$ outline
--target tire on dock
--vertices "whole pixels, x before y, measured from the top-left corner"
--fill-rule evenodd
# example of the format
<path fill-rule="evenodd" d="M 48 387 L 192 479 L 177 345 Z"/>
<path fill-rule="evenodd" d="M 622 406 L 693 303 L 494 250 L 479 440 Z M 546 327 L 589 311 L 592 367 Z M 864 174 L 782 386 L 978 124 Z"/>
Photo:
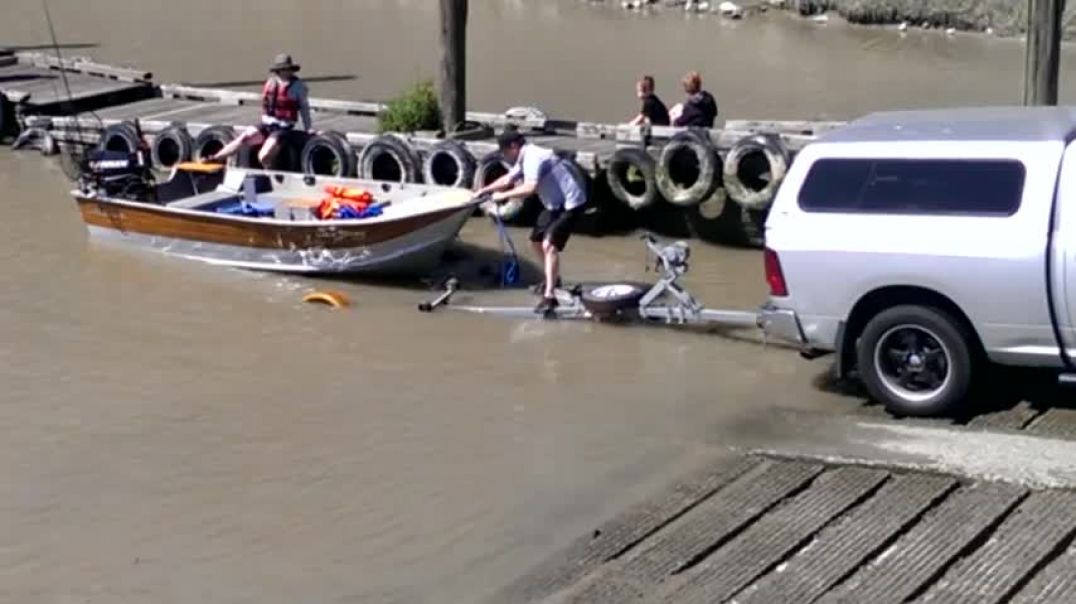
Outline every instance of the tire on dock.
<path fill-rule="evenodd" d="M 719 185 L 719 176 L 722 170 L 721 160 L 707 133 L 690 130 L 675 134 L 662 149 L 657 164 L 656 181 L 657 189 L 666 200 L 674 205 L 685 207 L 693 206 L 710 197 Z"/>
<path fill-rule="evenodd" d="M 423 162 L 423 179 L 425 183 L 451 187 L 470 188 L 474 181 L 477 163 L 474 157 L 461 143 L 451 140 L 447 140 L 436 143 Z"/>
<path fill-rule="evenodd" d="M 540 205 L 534 197 L 526 199 L 514 199 L 501 204 L 489 202 L 481 204 L 480 209 L 485 215 L 492 215 L 496 213 L 504 222 L 514 224 L 523 224 L 534 220 L 540 210 Z M 500 151 L 493 151 L 484 156 L 478 163 L 475 174 L 474 184 L 476 188 L 488 185 L 508 172 L 511 166 Z"/>
<path fill-rule="evenodd" d="M 142 141 L 140 139 L 136 126 L 131 121 L 125 121 L 107 126 L 102 132 L 98 145 L 99 149 L 105 151 L 113 151 L 131 154 L 135 153 L 138 149 Z"/>
<path fill-rule="evenodd" d="M 655 203 L 659 195 L 656 183 L 656 162 L 643 148 L 625 147 L 616 150 L 611 157 L 606 172 L 606 177 L 612 196 L 633 210 L 637 210 Z"/>
<path fill-rule="evenodd" d="M 409 183 L 419 182 L 421 178 L 421 161 L 417 154 L 401 136 L 392 133 L 379 136 L 364 146 L 359 157 L 359 173 L 361 178 Z"/>
<path fill-rule="evenodd" d="M 355 152 L 343 134 L 335 131 L 327 131 L 310 138 L 303 147 L 301 154 L 300 164 L 302 172 L 306 174 L 339 177 L 355 177 L 358 163 Z"/>
<path fill-rule="evenodd" d="M 593 181 L 585 170 L 571 157 L 564 157 L 565 165 L 582 188 L 587 199 L 587 203 L 575 226 L 577 232 L 588 235 L 598 235 L 603 233 L 606 228 L 607 209 L 604 201 L 595 195 L 595 189 Z"/>
<path fill-rule="evenodd" d="M 193 158 L 194 142 L 183 123 L 174 123 L 157 134 L 151 146 L 151 153 L 153 165 L 160 169 L 168 170 L 180 163 L 189 161 Z"/>
<path fill-rule="evenodd" d="M 725 188 L 719 188 L 710 198 L 695 206 L 685 209 L 688 226 L 692 236 L 707 241 L 741 247 L 761 247 L 764 242 L 764 225 L 767 213 L 765 210 L 757 210 L 746 208 L 728 198 Z"/>
<path fill-rule="evenodd" d="M 278 149 L 274 156 L 270 165 L 264 166 L 258 157 L 264 143 L 242 146 L 236 156 L 236 165 L 242 168 L 271 170 L 276 171 L 301 172 L 301 154 L 311 135 L 305 131 L 293 129 L 278 133 Z"/>
<path fill-rule="evenodd" d="M 3 92 L 0 92 L 0 144 L 5 144 L 13 140 L 19 133 L 19 125 L 16 118 L 15 106 L 13 102 L 9 100 Z"/>
<path fill-rule="evenodd" d="M 776 193 L 788 170 L 791 161 L 789 152 L 778 134 L 760 133 L 742 138 L 733 145 L 726 157 L 723 169 L 723 182 L 730 199 L 745 208 L 753 210 L 764 210 L 770 206 Z"/>
<path fill-rule="evenodd" d="M 193 149 L 193 159 L 196 161 L 204 161 L 209 157 L 221 150 L 223 147 L 236 138 L 236 132 L 232 127 L 224 125 L 218 125 L 203 129 L 195 139 Z"/>

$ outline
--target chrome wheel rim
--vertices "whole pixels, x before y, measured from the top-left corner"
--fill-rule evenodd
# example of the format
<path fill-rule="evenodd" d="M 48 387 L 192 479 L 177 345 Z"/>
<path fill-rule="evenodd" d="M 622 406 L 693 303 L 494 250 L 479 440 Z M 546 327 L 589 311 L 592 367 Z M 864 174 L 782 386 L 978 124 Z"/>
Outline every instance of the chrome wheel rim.
<path fill-rule="evenodd" d="M 875 371 L 883 385 L 889 392 L 911 403 L 922 403 L 935 397 L 947 388 L 952 379 L 951 353 L 941 338 L 931 330 L 919 325 L 903 324 L 889 329 L 879 338 L 874 355 Z"/>

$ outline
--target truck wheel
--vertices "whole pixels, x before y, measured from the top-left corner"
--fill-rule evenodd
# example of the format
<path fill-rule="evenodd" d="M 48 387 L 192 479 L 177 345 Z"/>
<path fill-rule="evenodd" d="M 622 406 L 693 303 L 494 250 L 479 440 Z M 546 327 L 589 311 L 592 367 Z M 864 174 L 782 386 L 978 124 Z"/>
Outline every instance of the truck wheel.
<path fill-rule="evenodd" d="M 881 312 L 867 323 L 860 339 L 857 350 L 858 369 L 869 394 L 894 414 L 908 416 L 929 416 L 952 413 L 964 402 L 970 391 L 973 371 L 973 358 L 970 346 L 971 334 L 963 324 L 941 309 L 919 306 L 898 306 Z"/>

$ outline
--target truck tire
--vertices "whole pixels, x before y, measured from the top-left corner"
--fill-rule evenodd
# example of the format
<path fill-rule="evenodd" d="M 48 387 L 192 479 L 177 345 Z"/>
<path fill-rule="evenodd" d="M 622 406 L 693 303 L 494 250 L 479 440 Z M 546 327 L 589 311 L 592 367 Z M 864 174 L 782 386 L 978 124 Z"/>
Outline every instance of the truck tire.
<path fill-rule="evenodd" d="M 913 305 L 901 305 L 882 311 L 867 323 L 857 345 L 857 360 L 859 373 L 869 394 L 894 414 L 900 416 L 923 416 L 952 415 L 965 402 L 970 392 L 975 362 L 972 350 L 973 335 L 968 327 L 949 313 L 939 308 Z"/>

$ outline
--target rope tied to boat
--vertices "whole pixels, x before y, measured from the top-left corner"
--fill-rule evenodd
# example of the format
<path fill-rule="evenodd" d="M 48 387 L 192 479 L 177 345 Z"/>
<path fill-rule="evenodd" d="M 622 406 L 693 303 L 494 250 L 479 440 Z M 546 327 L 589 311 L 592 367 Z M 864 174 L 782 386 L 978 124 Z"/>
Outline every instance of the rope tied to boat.
<path fill-rule="evenodd" d="M 497 233 L 500 238 L 500 254 L 505 257 L 500 264 L 500 287 L 506 287 L 520 283 L 520 265 L 519 256 L 515 254 L 515 245 L 505 226 L 505 221 L 500 220 L 500 215 L 495 211 L 489 213 L 493 218 L 493 222 L 497 227 Z"/>
<path fill-rule="evenodd" d="M 513 286 L 518 284 L 520 280 L 518 257 L 514 244 L 498 212 L 494 209 L 489 214 L 497 229 L 501 244 L 501 248 L 502 258 L 500 276 L 500 287 L 506 287 Z"/>

